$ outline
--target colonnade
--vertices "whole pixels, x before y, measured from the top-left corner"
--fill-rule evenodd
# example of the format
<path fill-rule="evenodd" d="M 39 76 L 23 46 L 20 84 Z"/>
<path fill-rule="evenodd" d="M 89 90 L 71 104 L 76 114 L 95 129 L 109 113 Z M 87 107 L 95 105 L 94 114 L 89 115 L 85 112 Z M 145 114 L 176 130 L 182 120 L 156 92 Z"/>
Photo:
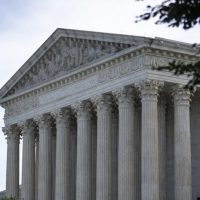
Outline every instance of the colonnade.
<path fill-rule="evenodd" d="M 141 100 L 138 105 L 138 95 L 134 87 L 129 86 L 120 88 L 109 93 L 96 96 L 65 108 L 58 109 L 50 113 L 46 113 L 41 116 L 5 128 L 8 143 L 7 158 L 7 180 L 6 185 L 7 195 L 19 197 L 19 145 L 20 133 L 23 137 L 22 180 L 22 192 L 21 197 L 25 200 L 95 200 L 164 200 L 168 199 L 166 181 L 167 176 L 166 167 L 166 121 L 165 117 L 166 103 L 165 98 L 158 97 L 163 84 L 156 81 L 145 81 L 138 85 L 140 92 L 140 96 Z M 174 170 L 175 174 L 174 183 L 174 200 L 191 200 L 191 157 L 190 134 L 190 113 L 189 109 L 190 101 L 190 92 L 178 86 L 174 91 L 173 95 L 174 99 Z M 52 156 L 52 134 L 53 127 L 56 127 L 56 157 Z M 55 181 L 52 175 L 52 170 L 54 161 L 56 166 L 55 173 Z M 55 185 L 55 196 L 52 195 L 52 186 Z M 38 132 L 38 138 L 35 136 Z"/>

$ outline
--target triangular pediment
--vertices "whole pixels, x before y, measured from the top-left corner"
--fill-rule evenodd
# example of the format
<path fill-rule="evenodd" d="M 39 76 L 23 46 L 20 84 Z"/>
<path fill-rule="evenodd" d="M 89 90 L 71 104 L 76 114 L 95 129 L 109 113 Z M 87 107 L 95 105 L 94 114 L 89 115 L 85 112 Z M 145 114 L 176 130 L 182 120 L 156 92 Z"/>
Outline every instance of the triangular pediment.
<path fill-rule="evenodd" d="M 57 78 L 77 69 L 88 65 L 88 64 L 97 62 L 99 60 L 113 55 L 120 51 L 136 45 L 141 42 L 139 37 L 128 36 L 102 33 L 97 33 L 85 31 L 77 31 L 62 29 L 57 29 L 50 37 L 20 69 L 5 85 L 1 90 L 0 93 L 1 98 L 3 98 L 16 94 Z"/>

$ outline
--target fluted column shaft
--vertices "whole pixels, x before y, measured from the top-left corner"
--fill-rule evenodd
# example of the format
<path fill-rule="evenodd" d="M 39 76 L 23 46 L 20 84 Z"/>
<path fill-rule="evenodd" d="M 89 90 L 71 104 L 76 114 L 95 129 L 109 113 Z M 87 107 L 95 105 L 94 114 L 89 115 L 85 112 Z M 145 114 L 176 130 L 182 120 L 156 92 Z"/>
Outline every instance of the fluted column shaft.
<path fill-rule="evenodd" d="M 70 147 L 69 149 L 70 143 L 70 115 L 69 110 L 59 110 L 55 113 L 56 123 L 57 132 L 56 145 L 56 170 L 55 199 L 58 200 L 69 200 L 70 195 L 69 192 L 70 183 L 69 174 L 70 162 L 69 164 L 70 158 Z"/>
<path fill-rule="evenodd" d="M 117 200 L 118 200 L 118 148 L 119 130 L 118 109 L 116 108 L 114 108 L 112 112 L 112 145 L 112 199 Z"/>
<path fill-rule="evenodd" d="M 14 197 L 18 198 L 19 196 L 19 131 L 15 126 L 11 126 L 7 129 L 5 129 L 5 133 L 7 136 L 7 160 L 6 179 L 6 195 L 9 197 Z"/>
<path fill-rule="evenodd" d="M 28 120 L 22 124 L 21 125 L 22 132 L 23 138 L 23 146 L 22 165 L 22 198 L 26 200 L 35 200 L 35 127 L 33 123 L 33 122 Z"/>
<path fill-rule="evenodd" d="M 167 156 L 167 166 L 166 164 L 167 170 L 167 181 L 167 200 L 174 200 L 175 197 L 174 192 L 175 189 L 174 184 L 174 109 L 173 102 L 169 101 L 167 106 L 166 121 L 166 132 L 167 132 L 166 136 Z"/>
<path fill-rule="evenodd" d="M 136 189 L 136 198 L 137 200 L 141 200 L 141 106 L 138 99 L 137 101 L 136 99 L 135 104 L 134 123 L 135 139 L 134 138 L 135 146 L 134 150 L 135 154 L 135 165 L 136 183 L 135 185 Z"/>
<path fill-rule="evenodd" d="M 91 122 L 91 106 L 89 102 L 83 102 L 76 106 L 77 116 L 77 166 L 76 187 L 76 199 L 79 200 L 92 200 L 92 148 L 92 139 L 91 135 L 92 131 Z"/>
<path fill-rule="evenodd" d="M 38 170 L 39 164 L 39 138 L 38 133 L 35 138 L 35 200 L 38 200 L 38 178 L 39 168 Z"/>
<path fill-rule="evenodd" d="M 38 200 L 52 200 L 52 152 L 52 124 L 51 119 L 49 115 L 45 115 L 40 118 L 39 119 L 39 167 L 38 186 Z"/>
<path fill-rule="evenodd" d="M 146 81 L 141 84 L 142 111 L 142 200 L 159 200 L 159 173 L 158 150 L 158 116 L 157 112 L 158 112 L 157 106 L 158 86 L 160 84 L 155 81 Z"/>
<path fill-rule="evenodd" d="M 99 97 L 96 102 L 97 104 L 97 181 L 96 196 L 96 200 L 111 200 L 112 198 L 112 137 L 111 139 L 112 132 L 111 134 L 112 128 L 112 121 L 111 96 L 109 95 L 106 95 Z"/>
<path fill-rule="evenodd" d="M 119 107 L 119 136 L 118 169 L 118 200 L 136 200 L 136 179 L 135 166 L 136 156 L 134 149 L 135 151 L 135 135 L 136 133 L 134 129 L 134 100 L 133 89 L 131 88 L 125 89 L 127 88 L 121 88 L 123 89 L 119 90 L 117 94 Z"/>
<path fill-rule="evenodd" d="M 56 142 L 56 131 L 57 133 L 56 127 L 53 127 L 52 140 L 52 199 L 56 199 L 55 193 L 56 187 L 56 145 L 57 147 Z"/>
<path fill-rule="evenodd" d="M 190 130 L 190 92 L 179 88 L 175 91 L 174 98 L 174 115 L 175 125 L 174 130 L 175 138 L 175 142 L 174 146 L 175 150 L 175 200 L 191 200 L 192 198 L 191 176 L 191 146 L 190 139 L 191 135 Z"/>
<path fill-rule="evenodd" d="M 77 125 L 75 120 L 72 120 L 70 131 L 71 131 L 70 136 L 70 200 L 75 200 L 76 198 L 76 172 L 77 164 L 76 166 L 77 158 Z"/>
<path fill-rule="evenodd" d="M 167 157 L 166 148 L 166 103 L 165 98 L 167 98 L 163 95 L 162 95 L 159 100 L 158 105 L 158 133 L 159 151 L 159 178 L 160 192 L 159 196 L 160 196 L 159 200 L 166 200 L 167 196 L 166 184 L 167 180 L 166 173 L 166 155 Z"/>
<path fill-rule="evenodd" d="M 96 198 L 96 170 L 97 166 L 96 164 L 97 158 L 96 153 L 97 155 L 97 121 L 96 116 L 93 115 L 92 120 L 92 200 L 95 200 Z"/>

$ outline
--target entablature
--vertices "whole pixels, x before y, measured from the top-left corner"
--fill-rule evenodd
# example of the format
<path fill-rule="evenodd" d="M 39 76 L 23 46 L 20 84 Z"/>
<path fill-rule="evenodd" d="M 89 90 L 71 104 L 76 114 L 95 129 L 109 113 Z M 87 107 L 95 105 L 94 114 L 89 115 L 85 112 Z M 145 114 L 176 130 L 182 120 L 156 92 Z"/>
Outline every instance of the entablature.
<path fill-rule="evenodd" d="M 5 123 L 9 124 L 24 119 L 32 117 L 37 113 L 50 112 L 52 108 L 60 107 L 69 105 L 74 101 L 87 99 L 96 94 L 108 92 L 117 87 L 125 85 L 133 84 L 139 81 L 147 78 L 164 81 L 164 82 L 179 83 L 185 84 L 188 80 L 187 77 L 174 77 L 171 73 L 152 70 L 152 67 L 158 67 L 156 66 L 166 65 L 171 61 L 175 59 L 184 61 L 186 62 L 197 61 L 198 57 L 178 53 L 145 46 L 138 47 L 133 47 L 122 51 L 112 56 L 98 62 L 76 70 L 60 78 L 51 81 L 17 95 L 5 98 L 4 101 L 1 101 L 2 106 L 6 109 L 5 113 Z"/>

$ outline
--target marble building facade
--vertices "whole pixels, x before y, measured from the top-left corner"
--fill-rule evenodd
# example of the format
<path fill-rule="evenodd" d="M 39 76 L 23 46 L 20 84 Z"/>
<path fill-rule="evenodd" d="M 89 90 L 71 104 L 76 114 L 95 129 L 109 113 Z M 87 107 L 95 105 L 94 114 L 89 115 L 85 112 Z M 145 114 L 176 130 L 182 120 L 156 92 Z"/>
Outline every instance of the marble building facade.
<path fill-rule="evenodd" d="M 148 38 L 132 36 L 63 29 L 57 29 L 27 61 L 0 90 L 0 104 L 5 110 L 5 125 L 3 129 L 7 140 L 7 158 L 6 195 L 19 198 L 19 146 L 23 147 L 22 160 L 22 181 L 20 198 L 26 200 L 197 200 L 200 195 L 200 100 L 199 90 L 192 94 L 183 87 L 189 79 L 184 76 L 177 77 L 166 71 L 158 71 L 151 68 L 165 65 L 174 60 L 186 62 L 194 62 L 200 59 L 196 53 L 198 49 L 189 44 L 182 43 L 161 38 Z"/>

